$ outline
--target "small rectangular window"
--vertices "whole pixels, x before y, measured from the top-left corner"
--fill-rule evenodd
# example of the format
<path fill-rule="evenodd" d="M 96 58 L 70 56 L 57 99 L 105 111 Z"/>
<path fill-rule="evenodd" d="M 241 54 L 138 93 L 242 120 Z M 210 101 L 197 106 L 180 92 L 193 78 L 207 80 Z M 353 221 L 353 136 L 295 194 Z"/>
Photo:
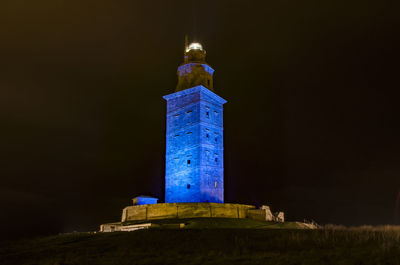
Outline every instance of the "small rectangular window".
<path fill-rule="evenodd" d="M 175 114 L 172 116 L 177 117 L 181 114 Z"/>
<path fill-rule="evenodd" d="M 186 112 L 187 114 L 192 113 L 192 110 L 190 110 Z"/>
<path fill-rule="evenodd" d="M 187 184 L 187 189 L 190 189 L 191 185 L 189 184 Z"/>
<path fill-rule="evenodd" d="M 209 112 L 207 110 L 206 115 L 206 117 L 209 118 Z"/>
<path fill-rule="evenodd" d="M 187 134 L 192 134 L 192 132 L 187 132 Z"/>
<path fill-rule="evenodd" d="M 191 161 L 192 160 L 187 160 L 187 164 L 190 165 Z"/>
<path fill-rule="evenodd" d="M 177 135 L 174 135 L 174 137 L 179 137 L 179 134 L 175 134 Z"/>

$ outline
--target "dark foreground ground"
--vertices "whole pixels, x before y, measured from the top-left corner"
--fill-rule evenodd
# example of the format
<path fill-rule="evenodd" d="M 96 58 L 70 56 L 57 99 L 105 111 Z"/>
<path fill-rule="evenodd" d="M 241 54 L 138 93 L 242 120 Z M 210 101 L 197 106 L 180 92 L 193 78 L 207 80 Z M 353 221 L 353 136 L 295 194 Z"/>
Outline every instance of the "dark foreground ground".
<path fill-rule="evenodd" d="M 207 264 L 316 264 L 371 264 L 375 265 L 384 264 L 400 264 L 400 231 L 395 227 L 388 228 L 326 229 L 310 230 L 288 229 L 281 225 L 281 229 L 231 228 L 218 228 L 158 229 L 143 230 L 132 232 L 99 233 L 95 234 L 85 233 L 68 234 L 34 239 L 0 243 L 0 264 L 47 264 L 51 265 L 82 264 Z"/>

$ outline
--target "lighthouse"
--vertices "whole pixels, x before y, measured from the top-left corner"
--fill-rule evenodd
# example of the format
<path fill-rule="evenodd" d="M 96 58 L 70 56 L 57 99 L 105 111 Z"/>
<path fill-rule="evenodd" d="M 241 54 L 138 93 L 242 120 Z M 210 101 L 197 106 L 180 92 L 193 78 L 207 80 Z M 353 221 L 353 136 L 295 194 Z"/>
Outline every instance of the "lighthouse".
<path fill-rule="evenodd" d="M 223 105 L 227 102 L 214 92 L 213 81 L 214 69 L 206 61 L 206 51 L 200 43 L 193 43 L 189 45 L 186 41 L 184 53 L 184 62 L 177 68 L 178 83 L 174 93 L 162 97 L 167 101 L 166 134 L 166 161 L 165 184 L 165 203 L 195 202 L 205 202 L 224 203 L 224 159 L 223 136 Z"/>
<path fill-rule="evenodd" d="M 122 212 L 121 222 L 104 224 L 101 225 L 100 231 L 104 232 L 121 231 L 133 231 L 139 229 L 152 227 L 151 223 L 141 223 L 145 221 L 166 219 L 209 218 L 229 218 L 242 219 L 246 218 L 269 221 L 284 222 L 284 212 L 277 212 L 274 216 L 268 206 L 264 205 L 259 209 L 252 205 L 224 203 L 224 156 L 223 133 L 223 106 L 227 101 L 215 93 L 213 83 L 214 70 L 206 61 L 206 52 L 200 43 L 193 43 L 189 45 L 186 40 L 184 55 L 184 62 L 177 68 L 178 83 L 174 92 L 163 97 L 167 101 L 166 131 L 165 203 L 157 203 L 158 199 L 150 196 L 138 196 L 133 199 L 133 205 L 125 207 Z M 131 224 L 138 221 L 142 222 L 139 224 Z"/>

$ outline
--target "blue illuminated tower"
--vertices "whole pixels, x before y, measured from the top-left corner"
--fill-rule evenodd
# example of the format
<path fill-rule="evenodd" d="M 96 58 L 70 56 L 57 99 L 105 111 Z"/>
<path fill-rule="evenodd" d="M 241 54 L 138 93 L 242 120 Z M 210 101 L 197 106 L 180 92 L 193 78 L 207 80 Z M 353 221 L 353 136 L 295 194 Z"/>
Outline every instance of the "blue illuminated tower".
<path fill-rule="evenodd" d="M 167 102 L 166 147 L 165 203 L 179 202 L 209 202 L 224 203 L 223 127 L 223 105 L 226 101 L 213 92 L 213 70 L 205 61 L 206 52 L 199 43 L 185 44 L 184 63 L 178 67 L 178 83 L 175 93 L 170 94 L 163 97 Z"/>

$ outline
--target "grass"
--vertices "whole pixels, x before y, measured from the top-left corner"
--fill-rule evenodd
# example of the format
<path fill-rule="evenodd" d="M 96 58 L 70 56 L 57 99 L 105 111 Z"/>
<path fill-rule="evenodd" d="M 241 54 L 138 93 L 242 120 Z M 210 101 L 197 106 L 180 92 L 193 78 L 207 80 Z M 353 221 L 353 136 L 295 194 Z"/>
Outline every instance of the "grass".
<path fill-rule="evenodd" d="M 224 218 L 189 218 L 185 219 L 167 219 L 147 221 L 135 221 L 125 222 L 124 225 L 128 225 L 146 223 L 150 222 L 155 224 L 164 225 L 185 223 L 185 229 L 217 229 L 234 228 L 247 229 L 251 228 L 256 229 L 289 229 L 304 228 L 301 224 L 295 222 L 291 222 L 281 223 L 261 221 L 252 219 L 246 219 Z"/>
<path fill-rule="evenodd" d="M 276 265 L 287 264 L 336 264 L 340 265 L 349 264 L 361 265 L 400 264 L 400 227 L 371 227 L 349 228 L 330 226 L 316 230 L 288 229 L 256 229 L 252 227 L 255 223 L 246 223 L 247 228 L 238 228 L 239 224 L 232 220 L 192 220 L 185 221 L 194 227 L 183 229 L 154 229 L 131 232 L 99 233 L 95 234 L 85 233 L 70 234 L 10 242 L 3 242 L 0 246 L 0 265 L 19 264 L 68 265 L 77 264 L 98 265 L 121 264 L 233 264 L 272 264 Z M 226 224 L 224 229 L 206 229 L 203 225 L 210 226 L 215 222 Z M 237 228 L 228 228 L 229 224 Z"/>

